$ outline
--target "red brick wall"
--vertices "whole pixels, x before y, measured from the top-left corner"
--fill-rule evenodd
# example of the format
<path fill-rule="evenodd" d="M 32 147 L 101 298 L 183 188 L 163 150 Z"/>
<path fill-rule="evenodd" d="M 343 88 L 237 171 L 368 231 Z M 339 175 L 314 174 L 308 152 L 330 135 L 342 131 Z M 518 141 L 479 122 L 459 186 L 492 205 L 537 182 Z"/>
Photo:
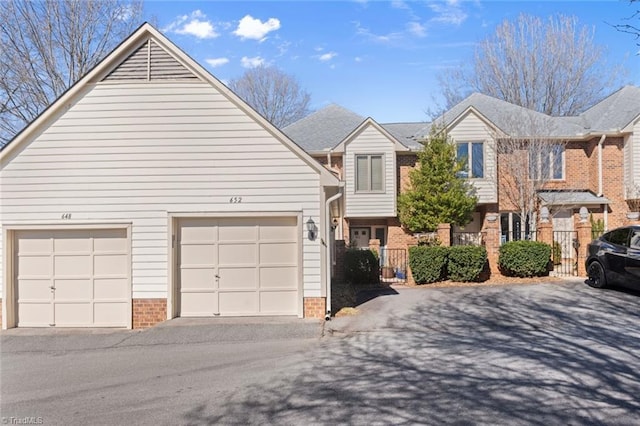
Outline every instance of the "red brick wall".
<path fill-rule="evenodd" d="M 326 311 L 326 298 L 322 297 L 304 297 L 304 318 L 324 318 Z"/>
<path fill-rule="evenodd" d="M 147 328 L 152 327 L 161 322 L 167 320 L 167 303 L 166 299 L 132 299 L 133 329 Z"/>

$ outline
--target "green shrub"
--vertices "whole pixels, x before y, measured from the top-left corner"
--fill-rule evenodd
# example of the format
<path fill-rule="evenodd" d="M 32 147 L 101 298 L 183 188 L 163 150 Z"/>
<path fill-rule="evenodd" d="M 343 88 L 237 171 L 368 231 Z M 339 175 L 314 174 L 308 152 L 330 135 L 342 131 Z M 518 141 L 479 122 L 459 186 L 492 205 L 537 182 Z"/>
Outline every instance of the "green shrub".
<path fill-rule="evenodd" d="M 453 246 L 448 248 L 447 267 L 448 276 L 451 280 L 467 282 L 468 281 L 478 281 L 487 263 L 487 252 L 485 247 L 479 246 Z"/>
<path fill-rule="evenodd" d="M 346 250 L 345 255 L 345 282 L 352 284 L 375 284 L 379 283 L 379 262 L 375 252 L 368 250 L 355 249 L 351 248 Z"/>
<path fill-rule="evenodd" d="M 409 248 L 409 263 L 415 282 L 419 284 L 431 283 L 443 280 L 446 275 L 446 267 L 448 248 L 436 246 L 418 246 Z"/>
<path fill-rule="evenodd" d="M 561 244 L 557 241 L 553 241 L 553 250 L 552 254 L 553 264 L 557 265 L 561 264 L 562 260 L 562 248 Z"/>
<path fill-rule="evenodd" d="M 548 266 L 551 255 L 551 246 L 544 243 L 532 241 L 512 241 L 502 245 L 499 250 L 499 267 L 504 274 L 510 276 L 523 277 L 542 276 L 548 274 Z"/>

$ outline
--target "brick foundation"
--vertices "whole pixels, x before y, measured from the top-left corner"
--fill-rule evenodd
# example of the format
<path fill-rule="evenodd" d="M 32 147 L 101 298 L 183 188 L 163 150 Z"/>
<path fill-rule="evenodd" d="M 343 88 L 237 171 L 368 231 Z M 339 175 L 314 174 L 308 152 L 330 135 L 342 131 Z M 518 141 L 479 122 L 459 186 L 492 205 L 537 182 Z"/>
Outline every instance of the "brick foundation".
<path fill-rule="evenodd" d="M 133 299 L 132 304 L 133 324 L 132 322 L 133 329 L 147 328 L 152 327 L 161 322 L 167 320 L 167 303 L 166 299 Z"/>
<path fill-rule="evenodd" d="M 322 297 L 305 297 L 304 300 L 304 318 L 324 318 L 326 311 L 326 298 Z"/>

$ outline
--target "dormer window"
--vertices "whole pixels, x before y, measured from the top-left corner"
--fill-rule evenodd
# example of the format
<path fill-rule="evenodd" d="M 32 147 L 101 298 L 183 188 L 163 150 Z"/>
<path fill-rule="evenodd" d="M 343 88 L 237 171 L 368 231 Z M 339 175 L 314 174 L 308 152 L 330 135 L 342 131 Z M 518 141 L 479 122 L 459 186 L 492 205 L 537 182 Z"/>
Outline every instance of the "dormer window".
<path fill-rule="evenodd" d="M 384 156 L 379 154 L 375 155 L 368 154 L 370 155 L 355 155 L 356 169 L 356 192 L 380 192 L 384 191 Z"/>

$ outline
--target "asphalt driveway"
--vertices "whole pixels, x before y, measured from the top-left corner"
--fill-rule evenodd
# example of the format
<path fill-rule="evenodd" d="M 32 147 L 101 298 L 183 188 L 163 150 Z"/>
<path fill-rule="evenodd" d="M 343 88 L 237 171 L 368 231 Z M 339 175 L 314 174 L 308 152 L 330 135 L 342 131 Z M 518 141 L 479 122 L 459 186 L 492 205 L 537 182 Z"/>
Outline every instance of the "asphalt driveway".
<path fill-rule="evenodd" d="M 23 352 L 6 348 L 21 336 L 2 335 L 2 417 L 41 416 L 45 424 L 534 424 L 640 424 L 640 295 L 632 293 L 594 290 L 579 282 L 558 284 L 434 289 L 402 289 L 393 294 L 377 297 L 362 305 L 360 316 L 337 319 L 325 325 L 325 338 L 292 331 L 262 339 L 259 332 L 248 339 L 238 338 L 242 332 L 230 333 L 228 338 L 214 337 L 205 325 L 172 326 L 135 334 L 124 342 L 104 347 L 74 350 L 32 348 Z"/>

